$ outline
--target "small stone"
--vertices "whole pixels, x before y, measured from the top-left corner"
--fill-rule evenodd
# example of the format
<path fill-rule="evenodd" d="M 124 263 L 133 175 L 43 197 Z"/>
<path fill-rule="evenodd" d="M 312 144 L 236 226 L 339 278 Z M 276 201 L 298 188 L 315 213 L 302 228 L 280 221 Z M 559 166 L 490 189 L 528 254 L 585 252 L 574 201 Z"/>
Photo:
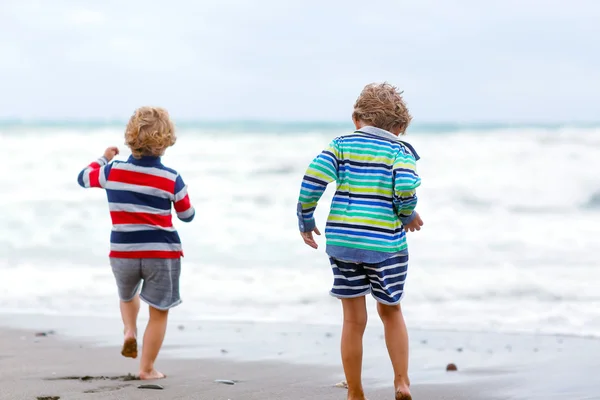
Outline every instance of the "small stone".
<path fill-rule="evenodd" d="M 446 370 L 447 371 L 457 371 L 457 366 L 455 364 L 451 363 L 447 365 Z"/>
<path fill-rule="evenodd" d="M 534 348 L 533 352 L 534 351 L 536 353 L 539 351 L 538 348 Z"/>
<path fill-rule="evenodd" d="M 324 335 L 328 338 L 334 337 L 333 336 L 333 334 L 329 332 L 328 332 Z"/>
<path fill-rule="evenodd" d="M 223 354 L 227 354 L 229 352 L 225 349 L 221 349 L 221 353 Z"/>
<path fill-rule="evenodd" d="M 334 385 L 335 387 L 339 388 L 343 388 L 347 389 L 348 387 L 347 383 L 346 381 L 342 381 Z"/>
<path fill-rule="evenodd" d="M 47 333 L 45 332 L 39 332 L 35 333 L 35 336 L 38 337 L 43 337 L 47 336 Z"/>
<path fill-rule="evenodd" d="M 457 352 L 463 352 L 463 348 L 459 347 L 458 349 L 457 347 Z"/>
<path fill-rule="evenodd" d="M 148 389 L 163 390 L 164 388 L 163 386 L 156 384 L 144 384 L 138 386 L 138 389 Z"/>
<path fill-rule="evenodd" d="M 182 331 L 185 329 L 185 326 L 183 325 L 179 325 L 178 328 L 181 332 Z"/>
<path fill-rule="evenodd" d="M 425 345 L 429 342 L 427 340 L 423 340 L 422 339 L 421 344 Z"/>
<path fill-rule="evenodd" d="M 235 385 L 235 381 L 231 380 L 226 380 L 218 379 L 214 381 L 217 383 L 219 383 L 229 385 Z"/>

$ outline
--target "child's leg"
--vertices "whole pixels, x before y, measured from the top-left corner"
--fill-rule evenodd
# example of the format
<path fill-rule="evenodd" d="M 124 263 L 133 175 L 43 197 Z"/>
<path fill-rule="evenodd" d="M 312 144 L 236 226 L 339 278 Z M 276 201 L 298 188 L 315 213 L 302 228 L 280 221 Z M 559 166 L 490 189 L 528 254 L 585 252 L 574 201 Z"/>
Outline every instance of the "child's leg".
<path fill-rule="evenodd" d="M 157 357 L 163 342 L 166 333 L 168 314 L 168 310 L 159 310 L 151 306 L 150 305 L 149 310 L 150 311 L 149 320 L 144 336 L 142 354 L 140 366 L 140 379 L 144 380 L 151 379 L 160 379 L 166 376 L 154 369 L 154 363 Z"/>
<path fill-rule="evenodd" d="M 120 302 L 120 309 L 124 327 L 124 344 L 122 350 L 122 355 L 126 357 L 137 358 L 137 319 L 140 307 L 140 302 L 139 295 L 136 294 L 132 300 L 126 302 L 122 300 Z"/>
<path fill-rule="evenodd" d="M 110 262 L 117 285 L 120 299 L 120 309 L 124 327 L 124 342 L 121 353 L 124 357 L 137 358 L 137 318 L 140 305 L 138 293 L 142 278 L 141 273 L 141 259 L 110 258 Z"/>
<path fill-rule="evenodd" d="M 166 376 L 154 369 L 154 364 L 164 340 L 168 318 L 168 310 L 181 303 L 179 291 L 179 281 L 181 268 L 180 259 L 142 259 L 142 274 L 144 281 L 140 296 L 142 300 L 149 304 L 149 321 L 144 336 L 142 355 L 140 365 L 140 379 L 160 379 Z"/>
<path fill-rule="evenodd" d="M 128 301 L 120 300 L 120 308 L 122 320 L 123 321 L 125 337 L 131 337 L 135 338 L 137 335 L 137 319 L 140 307 L 140 302 L 139 295 L 136 294 L 132 300 Z"/>
<path fill-rule="evenodd" d="M 386 344 L 394 372 L 394 384 L 398 400 L 409 400 L 409 391 L 410 382 L 408 376 L 409 348 L 408 335 L 400 304 L 391 306 L 378 303 L 377 308 L 382 321 L 384 325 Z"/>
<path fill-rule="evenodd" d="M 386 343 L 394 371 L 394 384 L 396 392 L 396 400 L 410 400 L 410 382 L 408 376 L 408 334 L 400 306 L 400 302 L 403 296 L 408 264 L 408 255 L 397 255 L 380 263 L 365 265 L 372 287 L 372 293 L 378 303 L 378 312 L 384 325 Z"/>
<path fill-rule="evenodd" d="M 342 361 L 348 387 L 348 400 L 365 400 L 362 382 L 363 336 L 367 322 L 367 313 L 365 296 L 355 298 L 348 298 L 342 299 L 343 311 L 343 326 L 341 342 L 341 349 Z"/>

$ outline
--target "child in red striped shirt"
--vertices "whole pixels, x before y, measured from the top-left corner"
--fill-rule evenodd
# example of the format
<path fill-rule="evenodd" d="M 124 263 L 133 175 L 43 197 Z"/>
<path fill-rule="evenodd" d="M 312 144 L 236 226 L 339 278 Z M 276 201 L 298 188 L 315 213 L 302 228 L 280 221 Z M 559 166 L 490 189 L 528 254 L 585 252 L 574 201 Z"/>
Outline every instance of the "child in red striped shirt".
<path fill-rule="evenodd" d="M 139 378 L 145 380 L 165 378 L 165 375 L 155 369 L 154 364 L 163 342 L 167 324 L 168 310 L 180 304 L 179 281 L 183 252 L 179 236 L 172 222 L 171 209 L 172 205 L 179 219 L 185 222 L 193 221 L 195 210 L 191 204 L 184 181 L 176 171 L 163 165 L 160 158 L 169 147 L 175 144 L 176 139 L 173 125 L 166 110 L 153 107 L 144 107 L 137 109 L 130 119 L 125 132 L 126 143 L 133 153 L 127 161 L 111 161 L 119 152 L 117 147 L 108 147 L 103 156 L 82 170 L 78 177 L 78 183 L 85 188 L 95 187 L 106 189 L 112 223 L 110 261 L 117 284 L 125 335 L 122 356 L 137 358 L 137 319 L 141 299 L 149 304 L 150 317 L 144 336 Z"/>

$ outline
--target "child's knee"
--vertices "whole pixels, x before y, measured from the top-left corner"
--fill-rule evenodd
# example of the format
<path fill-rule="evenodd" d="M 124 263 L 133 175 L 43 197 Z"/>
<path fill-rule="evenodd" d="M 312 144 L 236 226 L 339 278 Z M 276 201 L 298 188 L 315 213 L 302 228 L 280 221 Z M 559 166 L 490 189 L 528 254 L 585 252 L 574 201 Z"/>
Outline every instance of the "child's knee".
<path fill-rule="evenodd" d="M 377 306 L 378 313 L 380 317 L 383 321 L 388 320 L 394 318 L 402 317 L 402 313 L 400 304 L 394 305 L 389 305 L 378 303 Z"/>
<path fill-rule="evenodd" d="M 367 316 L 366 312 L 364 313 L 357 313 L 349 315 L 344 315 L 344 325 L 345 325 L 354 329 L 363 331 L 366 329 L 367 321 Z"/>

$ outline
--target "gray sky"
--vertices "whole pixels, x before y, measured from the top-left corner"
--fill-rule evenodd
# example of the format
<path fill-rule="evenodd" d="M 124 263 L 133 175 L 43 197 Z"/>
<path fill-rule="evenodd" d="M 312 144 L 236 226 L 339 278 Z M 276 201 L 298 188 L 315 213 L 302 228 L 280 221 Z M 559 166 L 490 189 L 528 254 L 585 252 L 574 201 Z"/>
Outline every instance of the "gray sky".
<path fill-rule="evenodd" d="M 243 118 L 285 120 L 343 120 L 349 117 L 355 98 L 367 82 L 387 80 L 405 90 L 405 96 L 416 121 L 490 121 L 507 122 L 600 121 L 600 0 L 374 0 L 368 1 L 312 0 L 217 0 L 129 1 L 1 0 L 0 5 L 0 118 L 126 118 L 138 105 L 162 105 L 179 119 L 212 119 Z"/>

